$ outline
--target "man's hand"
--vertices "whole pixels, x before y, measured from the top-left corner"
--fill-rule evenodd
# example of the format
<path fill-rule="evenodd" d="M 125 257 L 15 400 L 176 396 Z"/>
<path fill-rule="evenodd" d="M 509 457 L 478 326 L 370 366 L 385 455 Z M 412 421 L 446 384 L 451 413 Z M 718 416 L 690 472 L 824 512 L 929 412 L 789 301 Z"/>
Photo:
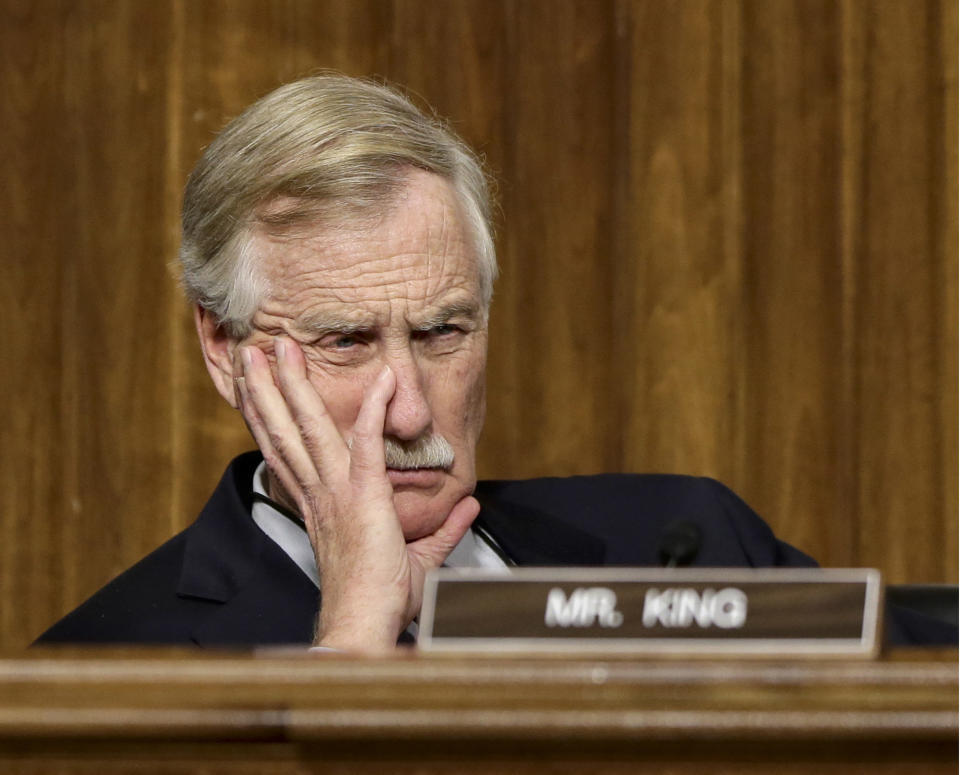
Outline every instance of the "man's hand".
<path fill-rule="evenodd" d="M 265 354 L 255 346 L 241 346 L 235 371 L 242 413 L 271 471 L 304 519 L 320 572 L 322 599 L 315 644 L 345 650 L 380 652 L 392 650 L 400 633 L 420 611 L 424 573 L 444 561 L 479 513 L 479 503 L 469 495 L 457 503 L 437 532 L 407 544 L 394 507 L 392 487 L 386 473 L 383 436 L 387 408 L 396 387 L 395 376 L 387 365 L 367 389 L 348 446 L 308 378 L 303 353 L 293 340 L 278 336 L 274 341 L 277 363 L 276 384 Z"/>

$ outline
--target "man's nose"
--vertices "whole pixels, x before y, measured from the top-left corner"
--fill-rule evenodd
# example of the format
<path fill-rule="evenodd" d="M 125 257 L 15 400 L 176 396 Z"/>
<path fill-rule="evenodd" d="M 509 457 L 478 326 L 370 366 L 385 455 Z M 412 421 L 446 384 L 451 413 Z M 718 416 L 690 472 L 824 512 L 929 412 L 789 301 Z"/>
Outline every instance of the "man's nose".
<path fill-rule="evenodd" d="M 393 396 L 387 406 L 385 421 L 384 434 L 403 440 L 415 440 L 428 431 L 432 423 L 432 412 L 427 398 L 423 375 L 418 365 L 413 357 L 390 359 L 389 364 L 396 377 L 396 388 Z"/>

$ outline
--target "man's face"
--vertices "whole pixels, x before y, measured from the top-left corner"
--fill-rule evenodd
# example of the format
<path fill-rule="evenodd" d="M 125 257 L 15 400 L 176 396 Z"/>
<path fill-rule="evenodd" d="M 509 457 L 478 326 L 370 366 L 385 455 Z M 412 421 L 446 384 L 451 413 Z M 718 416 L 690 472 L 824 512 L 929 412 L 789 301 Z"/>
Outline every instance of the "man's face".
<path fill-rule="evenodd" d="M 253 243 L 269 292 L 253 320 L 254 331 L 244 343 L 257 345 L 273 359 L 272 337 L 281 333 L 294 339 L 303 350 L 309 378 L 348 444 L 367 387 L 388 364 L 396 376 L 396 390 L 387 407 L 384 435 L 403 444 L 439 434 L 453 447 L 454 461 L 451 467 L 399 471 L 388 467 L 397 512 L 407 541 L 435 532 L 459 500 L 475 487 L 475 448 L 483 421 L 487 332 L 478 279 L 476 251 L 453 191 L 443 178 L 411 169 L 409 183 L 383 218 L 368 224 L 332 230 L 329 226 L 298 229 L 294 236 L 274 237 L 258 232 Z"/>

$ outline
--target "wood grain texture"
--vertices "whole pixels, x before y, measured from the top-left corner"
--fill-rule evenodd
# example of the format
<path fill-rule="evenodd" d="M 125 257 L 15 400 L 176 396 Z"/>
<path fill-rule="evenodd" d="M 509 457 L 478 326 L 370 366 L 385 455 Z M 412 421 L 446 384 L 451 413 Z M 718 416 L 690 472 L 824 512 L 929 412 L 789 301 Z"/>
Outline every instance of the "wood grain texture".
<path fill-rule="evenodd" d="M 86 654 L 55 651 L 0 662 L 0 765 L 4 772 L 123 772 L 538 772 L 654 772 L 658 773 L 811 772 L 917 773 L 954 772 L 956 764 L 956 651 L 909 661 L 891 660 L 875 663 L 530 660 L 477 658 L 404 658 L 370 661 L 323 655 L 237 657 L 229 654 L 192 655 L 139 651 L 135 653 Z"/>
<path fill-rule="evenodd" d="M 797 3 L 779 2 L 754 6 L 744 19 L 744 48 L 747 66 L 744 71 L 744 242 L 743 297 L 747 334 L 746 427 L 748 455 L 765 462 L 752 478 L 767 495 L 753 499 L 748 487 L 743 494 L 766 514 L 794 516 L 788 533 L 827 565 L 849 563 L 858 514 L 850 508 L 846 487 L 837 483 L 843 439 L 833 432 L 844 420 L 841 361 L 843 275 L 840 249 L 840 122 L 841 5 L 831 2 Z M 798 325 L 799 321 L 816 321 L 816 325 Z"/>
<path fill-rule="evenodd" d="M 857 204 L 862 253 L 853 278 L 858 299 L 856 317 L 858 377 L 855 389 L 857 407 L 858 491 L 861 524 L 859 554 L 865 562 L 877 562 L 880 544 L 905 547 L 889 568 L 892 574 L 906 574 L 919 567 L 928 572 L 955 573 L 941 549 L 952 534 L 945 522 L 942 531 L 915 531 L 922 514 L 955 513 L 956 470 L 956 400 L 946 413 L 942 395 L 956 390 L 956 376 L 940 353 L 956 353 L 956 211 L 944 207 L 957 182 L 948 171 L 945 144 L 936 139 L 946 120 L 947 103 L 942 99 L 948 57 L 940 45 L 944 12 L 931 4 L 918 14 L 901 4 L 887 13 L 866 15 L 865 87 L 862 198 Z M 946 26 L 956 28 L 956 9 Z M 910 58 L 897 54 L 904 51 L 918 52 Z M 942 443 L 930 443 L 933 436 L 941 436 Z M 950 273 L 954 282 L 942 282 Z"/>
<path fill-rule="evenodd" d="M 403 0 L 165 0 L 153 4 L 129 0 L 0 0 L 0 142 L 6 185 L 0 188 L 0 224 L 4 238 L 0 299 L 4 311 L 0 491 L 0 645 L 21 646 L 104 582 L 193 519 L 231 455 L 252 445 L 240 420 L 214 393 L 199 356 L 190 315 L 166 266 L 177 252 L 179 195 L 190 167 L 218 129 L 257 97 L 283 82 L 323 67 L 394 80 L 437 109 L 485 157 L 499 181 L 501 278 L 492 310 L 487 425 L 480 449 L 480 474 L 489 478 L 620 471 L 677 471 L 718 477 L 743 496 L 785 538 L 829 565 L 879 566 L 893 582 L 957 582 L 957 7 L 946 0 L 602 0 L 457 0 L 436 5 Z"/>
<path fill-rule="evenodd" d="M 48 95 L 58 92 L 65 76 L 63 59 L 41 57 L 39 49 L 58 37 L 58 29 L 43 4 L 5 7 L 0 25 L 2 67 L 0 71 L 0 122 L 3 128 L 2 156 L 6 182 L 0 189 L 0 205 L 6 243 L 0 268 L 0 297 L 6 327 L 17 326 L 3 339 L 0 389 L 6 398 L 2 426 L 4 453 L 0 476 L 0 601 L 0 629 L 8 642 L 21 643 L 54 611 L 69 603 L 63 599 L 65 563 L 60 562 L 59 531 L 52 529 L 50 515 L 58 515 L 58 525 L 71 518 L 74 502 L 63 496 L 63 465 L 70 436 L 65 405 L 68 401 L 61 315 L 65 282 L 72 274 L 68 256 L 73 237 L 65 226 L 77 204 L 72 173 L 72 139 L 67 123 L 55 120 Z M 20 602 L 32 598 L 38 602 L 34 607 Z M 15 149 L 36 149 L 31 153 Z"/>
<path fill-rule="evenodd" d="M 45 647 L 25 658 L 0 659 L 0 739 L 64 734 L 78 738 L 97 736 L 98 728 L 131 738 L 199 739 L 215 732 L 225 738 L 262 738 L 271 731 L 296 740 L 358 738 L 370 735 L 417 738 L 482 739 L 494 734 L 506 739 L 569 737 L 582 740 L 658 738 L 716 739 L 723 731 L 742 736 L 764 733 L 790 738 L 816 734 L 826 740 L 888 736 L 917 740 L 944 738 L 956 733 L 956 649 L 917 655 L 896 651 L 880 660 L 715 660 L 612 658 L 602 659 L 497 657 L 400 654 L 389 659 L 364 660 L 337 654 L 310 654 L 266 650 L 257 655 L 211 654 L 168 649 L 69 649 Z M 649 715 L 651 723 L 638 726 L 630 714 Z M 245 719 L 243 724 L 224 711 L 227 706 Z M 341 719 L 340 725 L 317 723 L 320 718 Z M 913 714 L 913 724 L 901 722 Z"/>

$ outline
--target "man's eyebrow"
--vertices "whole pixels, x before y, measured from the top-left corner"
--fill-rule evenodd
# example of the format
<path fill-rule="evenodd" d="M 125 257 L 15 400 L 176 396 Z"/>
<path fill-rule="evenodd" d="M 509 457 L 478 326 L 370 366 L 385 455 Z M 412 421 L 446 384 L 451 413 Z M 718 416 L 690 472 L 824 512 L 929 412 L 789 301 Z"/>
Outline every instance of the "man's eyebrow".
<path fill-rule="evenodd" d="M 377 327 L 378 322 L 374 316 L 344 316 L 332 315 L 322 312 L 312 312 L 297 317 L 294 323 L 294 329 L 305 334 L 318 337 L 331 333 L 349 334 L 368 331 Z M 445 304 L 434 311 L 429 311 L 425 317 L 415 319 L 412 327 L 418 330 L 426 330 L 435 326 L 444 324 L 455 318 L 466 318 L 472 320 L 479 317 L 479 304 L 468 301 Z"/>
<path fill-rule="evenodd" d="M 371 318 L 333 316 L 322 313 L 309 313 L 297 318 L 295 322 L 295 328 L 303 333 L 313 335 L 318 337 L 330 333 L 338 333 L 349 334 L 369 330 L 375 327 L 375 320 Z"/>
<path fill-rule="evenodd" d="M 458 302 L 442 306 L 439 310 L 430 313 L 427 317 L 419 320 L 414 324 L 414 328 L 421 330 L 425 330 L 435 326 L 444 324 L 455 318 L 463 318 L 474 319 L 479 316 L 479 305 L 472 302 Z"/>

